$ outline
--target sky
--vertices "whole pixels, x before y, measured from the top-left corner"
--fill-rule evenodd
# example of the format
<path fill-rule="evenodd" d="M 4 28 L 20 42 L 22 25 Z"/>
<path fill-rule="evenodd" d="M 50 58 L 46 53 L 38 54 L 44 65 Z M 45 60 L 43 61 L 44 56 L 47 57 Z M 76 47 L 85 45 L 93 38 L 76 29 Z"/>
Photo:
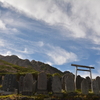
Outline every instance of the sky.
<path fill-rule="evenodd" d="M 100 76 L 100 0 L 0 0 L 0 54 L 5 56 L 10 55 L 17 55 L 19 58 L 39 61 L 46 63 L 62 71 L 69 71 L 73 73 L 75 73 L 75 67 L 70 65 L 72 64 L 76 64 L 90 66 L 94 67 L 96 68 L 92 70 L 92 75 L 94 79 L 96 76 Z M 89 76 L 89 72 L 79 72 L 77 73 L 84 77 Z"/>

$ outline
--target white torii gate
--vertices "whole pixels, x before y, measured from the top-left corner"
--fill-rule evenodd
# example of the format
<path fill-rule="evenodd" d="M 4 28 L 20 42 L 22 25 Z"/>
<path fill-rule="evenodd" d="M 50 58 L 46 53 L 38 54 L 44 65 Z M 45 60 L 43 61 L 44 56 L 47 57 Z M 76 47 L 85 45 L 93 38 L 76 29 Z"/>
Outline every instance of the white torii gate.
<path fill-rule="evenodd" d="M 77 71 L 86 71 L 90 72 L 91 85 L 91 89 L 93 92 L 92 80 L 92 74 L 91 69 L 94 69 L 94 67 L 85 66 L 83 65 L 71 64 L 71 66 L 75 66 L 76 67 L 75 80 L 74 79 L 75 83 L 75 90 L 76 88 L 76 81 L 77 75 Z M 78 69 L 78 67 L 89 68 L 88 70 L 82 69 Z"/>

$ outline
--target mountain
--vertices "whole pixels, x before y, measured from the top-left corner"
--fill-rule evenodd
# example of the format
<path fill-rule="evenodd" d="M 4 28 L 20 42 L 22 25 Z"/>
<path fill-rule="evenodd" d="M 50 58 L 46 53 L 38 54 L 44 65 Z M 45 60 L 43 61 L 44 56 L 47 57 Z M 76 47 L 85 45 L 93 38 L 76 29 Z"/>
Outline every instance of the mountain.
<path fill-rule="evenodd" d="M 30 68 L 18 66 L 7 62 L 2 60 L 0 60 L 0 74 L 8 74 L 6 73 L 13 74 L 19 74 L 17 73 L 22 74 L 24 74 L 29 72 L 34 73 L 38 73 L 36 71 Z"/>
<path fill-rule="evenodd" d="M 46 71 L 44 72 L 52 74 L 57 73 L 62 74 L 62 72 L 56 68 L 53 67 L 49 65 L 39 61 L 35 61 L 35 60 L 30 61 L 27 59 L 21 59 L 15 55 L 7 56 L 0 55 L 0 59 L 13 64 L 16 65 L 28 68 L 31 68 L 37 71 L 41 72 L 42 71 Z"/>

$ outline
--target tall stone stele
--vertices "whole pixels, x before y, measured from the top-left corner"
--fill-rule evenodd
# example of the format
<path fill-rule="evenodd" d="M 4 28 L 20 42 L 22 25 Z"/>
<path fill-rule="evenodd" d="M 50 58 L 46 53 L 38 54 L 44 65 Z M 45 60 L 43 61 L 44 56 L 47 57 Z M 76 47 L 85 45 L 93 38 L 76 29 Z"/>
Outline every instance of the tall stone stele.
<path fill-rule="evenodd" d="M 88 83 L 89 89 L 91 89 L 91 81 L 90 77 L 86 77 L 86 79 Z"/>
<path fill-rule="evenodd" d="M 3 90 L 6 91 L 10 92 L 14 92 L 14 91 L 17 87 L 16 75 L 10 74 L 6 74 L 4 77 L 3 84 L 2 82 L 3 88 Z"/>
<path fill-rule="evenodd" d="M 38 74 L 37 87 L 37 93 L 42 94 L 48 93 L 47 92 L 47 76 L 45 72 L 42 72 Z"/>
<path fill-rule="evenodd" d="M 99 88 L 98 81 L 97 80 L 93 80 L 93 93 L 95 94 L 99 94 Z"/>
<path fill-rule="evenodd" d="M 81 83 L 84 78 L 82 78 L 79 74 L 76 79 L 76 89 L 81 89 Z"/>
<path fill-rule="evenodd" d="M 89 90 L 89 86 L 87 80 L 85 79 L 84 78 L 81 84 L 81 90 L 82 94 L 88 94 Z"/>
<path fill-rule="evenodd" d="M 66 79 L 66 84 L 65 82 L 66 85 L 65 90 L 68 92 L 74 92 L 75 90 L 75 89 L 74 76 L 71 74 L 69 74 Z"/>
<path fill-rule="evenodd" d="M 97 75 L 96 79 L 98 83 L 99 89 L 100 92 L 100 77 L 98 76 Z"/>
<path fill-rule="evenodd" d="M 19 93 L 22 93 L 23 89 L 23 82 L 24 76 L 20 76 L 19 81 Z"/>
<path fill-rule="evenodd" d="M 61 81 L 58 75 L 57 77 L 56 74 L 52 79 L 52 92 L 55 93 L 61 93 L 62 87 Z"/>
<path fill-rule="evenodd" d="M 34 93 L 33 89 L 34 91 L 33 87 L 34 81 L 35 81 L 32 75 L 33 74 L 28 73 L 28 75 L 27 73 L 23 79 L 23 94 L 26 95 L 32 95 Z"/>
<path fill-rule="evenodd" d="M 0 86 L 2 83 L 2 76 L 0 74 Z"/>
<path fill-rule="evenodd" d="M 61 81 L 62 85 L 62 89 L 65 90 L 66 84 L 66 80 L 69 74 L 70 75 L 72 73 L 67 73 L 63 75 Z"/>

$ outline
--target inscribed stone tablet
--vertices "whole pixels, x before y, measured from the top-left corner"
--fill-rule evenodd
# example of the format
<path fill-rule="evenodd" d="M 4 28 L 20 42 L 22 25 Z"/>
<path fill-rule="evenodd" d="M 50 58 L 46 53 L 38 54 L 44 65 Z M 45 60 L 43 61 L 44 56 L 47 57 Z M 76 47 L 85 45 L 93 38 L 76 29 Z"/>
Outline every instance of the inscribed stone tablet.
<path fill-rule="evenodd" d="M 93 90 L 94 94 L 99 94 L 99 88 L 97 80 L 93 80 Z"/>
<path fill-rule="evenodd" d="M 84 78 L 81 84 L 81 88 L 82 94 L 88 94 L 89 90 L 89 86 L 87 80 L 85 79 Z"/>
<path fill-rule="evenodd" d="M 66 85 L 65 90 L 68 92 L 74 92 L 75 90 L 74 78 L 72 74 L 68 75 L 68 76 L 66 80 Z"/>
<path fill-rule="evenodd" d="M 26 74 L 23 80 L 23 92 L 32 92 L 33 90 L 33 78 L 32 74 Z"/>
<path fill-rule="evenodd" d="M 98 76 L 97 75 L 96 79 L 98 83 L 99 89 L 100 92 L 100 77 Z"/>
<path fill-rule="evenodd" d="M 41 73 L 40 72 L 38 76 L 38 80 L 37 89 L 40 90 L 47 90 L 47 77 L 46 73 L 42 72 Z"/>
<path fill-rule="evenodd" d="M 61 84 L 61 80 L 60 80 L 59 76 L 54 76 L 52 80 L 52 89 L 53 93 L 60 93 L 62 88 Z"/>

